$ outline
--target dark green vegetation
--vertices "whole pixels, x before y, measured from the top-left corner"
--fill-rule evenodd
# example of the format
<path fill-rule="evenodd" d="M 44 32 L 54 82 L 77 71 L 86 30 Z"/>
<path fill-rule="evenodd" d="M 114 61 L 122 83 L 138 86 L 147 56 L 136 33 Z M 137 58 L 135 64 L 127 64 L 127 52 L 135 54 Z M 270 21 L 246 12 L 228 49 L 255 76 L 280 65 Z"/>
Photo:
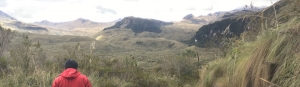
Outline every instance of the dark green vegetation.
<path fill-rule="evenodd" d="M 117 28 L 125 28 L 132 29 L 132 31 L 136 33 L 140 33 L 145 31 L 159 33 L 162 31 L 160 28 L 162 26 L 174 24 L 170 22 L 165 22 L 157 20 L 151 19 L 151 20 L 133 17 L 127 17 L 125 18 L 121 21 L 117 22 L 115 25 L 104 29 L 104 31 L 107 30 Z"/>

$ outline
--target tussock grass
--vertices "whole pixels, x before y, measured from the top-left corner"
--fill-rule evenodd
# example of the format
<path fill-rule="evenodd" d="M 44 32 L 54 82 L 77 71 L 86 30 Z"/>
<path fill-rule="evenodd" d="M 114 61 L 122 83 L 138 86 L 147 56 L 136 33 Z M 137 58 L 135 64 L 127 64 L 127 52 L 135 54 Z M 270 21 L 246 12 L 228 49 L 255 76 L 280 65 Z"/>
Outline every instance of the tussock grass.
<path fill-rule="evenodd" d="M 16 35 L 9 47 L 8 53 L 0 57 L 0 87 L 47 87 L 51 86 L 53 79 L 59 75 L 63 70 L 65 61 L 70 58 L 76 60 L 79 64 L 79 71 L 88 76 L 93 86 L 98 87 L 183 87 L 181 86 L 192 87 L 196 86 L 198 79 L 198 65 L 195 56 L 195 50 L 204 50 L 195 47 L 185 51 L 177 50 L 179 51 L 174 51 L 144 52 L 137 52 L 138 50 L 122 54 L 119 54 L 111 52 L 112 55 L 108 57 L 107 54 L 97 51 L 99 47 L 96 42 L 96 49 L 89 49 L 89 42 L 84 39 L 80 42 L 64 41 L 60 41 L 59 37 L 51 37 L 58 39 L 54 46 L 53 46 L 41 37 L 34 36 L 32 41 L 29 36 L 23 35 Z M 63 38 L 75 38 L 70 36 L 66 36 Z M 58 49 L 54 52 L 52 52 L 54 48 Z M 211 53 L 207 54 L 203 53 L 205 55 L 211 55 Z M 65 46 L 64 44 L 68 44 L 70 46 Z"/>
<path fill-rule="evenodd" d="M 244 39 L 244 37 L 254 37 L 247 32 L 242 36 L 241 40 L 239 40 L 233 44 L 231 49 L 227 53 L 225 58 L 213 61 L 209 63 L 206 67 L 201 70 L 200 77 L 199 86 L 202 87 L 270 87 L 300 87 L 299 81 L 300 83 L 299 73 L 300 69 L 299 67 L 300 63 L 299 58 L 300 50 L 299 52 L 300 42 L 299 38 L 300 24 L 299 14 L 300 10 L 297 8 L 299 5 L 299 0 L 282 0 L 277 3 L 269 8 L 265 10 L 263 10 L 262 15 L 264 16 L 271 15 L 267 18 L 263 18 L 260 23 L 262 28 L 254 40 L 249 41 Z M 254 24 L 255 26 L 260 24 Z"/>
<path fill-rule="evenodd" d="M 300 72 L 299 64 L 300 66 L 299 56 L 300 42 L 299 38 L 300 34 L 300 24 L 299 19 L 296 15 L 295 17 L 291 18 L 287 22 L 279 24 L 278 27 L 266 29 L 262 30 L 260 34 L 257 36 L 257 40 L 252 42 L 244 42 L 240 45 L 236 45 L 229 51 L 224 59 L 217 60 L 210 63 L 207 67 L 202 70 L 200 75 L 201 77 L 200 83 L 200 87 L 266 87 L 270 86 L 279 87 L 299 87 L 300 85 L 299 70 Z M 293 0 L 296 2 L 298 0 Z"/>

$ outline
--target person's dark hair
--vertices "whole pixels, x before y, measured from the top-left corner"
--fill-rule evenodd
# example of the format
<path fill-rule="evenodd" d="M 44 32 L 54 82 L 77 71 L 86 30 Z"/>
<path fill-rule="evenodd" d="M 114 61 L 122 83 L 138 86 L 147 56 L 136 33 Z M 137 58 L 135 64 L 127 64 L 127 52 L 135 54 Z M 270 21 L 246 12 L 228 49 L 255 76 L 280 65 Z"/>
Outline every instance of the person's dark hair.
<path fill-rule="evenodd" d="M 78 65 L 78 64 L 75 60 L 69 59 L 68 59 L 65 64 L 65 69 L 70 68 L 72 68 L 77 69 Z"/>

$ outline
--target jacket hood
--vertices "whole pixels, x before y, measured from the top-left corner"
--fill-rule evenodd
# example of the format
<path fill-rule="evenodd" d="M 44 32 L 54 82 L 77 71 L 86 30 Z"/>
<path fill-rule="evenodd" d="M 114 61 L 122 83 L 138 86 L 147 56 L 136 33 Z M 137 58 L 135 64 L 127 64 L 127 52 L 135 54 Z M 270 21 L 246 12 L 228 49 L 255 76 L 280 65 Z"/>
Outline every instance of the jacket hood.
<path fill-rule="evenodd" d="M 68 68 L 64 70 L 60 75 L 61 76 L 68 79 L 72 79 L 75 78 L 80 75 L 80 72 L 73 68 Z"/>

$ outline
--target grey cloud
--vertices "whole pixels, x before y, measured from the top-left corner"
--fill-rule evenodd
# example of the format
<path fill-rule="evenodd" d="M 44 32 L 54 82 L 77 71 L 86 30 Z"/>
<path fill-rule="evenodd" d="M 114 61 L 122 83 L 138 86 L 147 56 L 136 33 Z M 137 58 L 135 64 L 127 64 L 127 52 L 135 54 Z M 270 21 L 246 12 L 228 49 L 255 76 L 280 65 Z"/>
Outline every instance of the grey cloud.
<path fill-rule="evenodd" d="M 203 10 L 207 11 L 212 11 L 213 10 L 213 6 L 210 7 Z"/>
<path fill-rule="evenodd" d="M 33 14 L 39 9 L 33 8 L 32 7 L 29 11 L 28 9 L 30 8 L 17 8 L 12 10 L 15 10 L 11 12 L 9 12 L 7 13 L 14 17 L 27 18 L 32 18 L 33 17 L 32 14 Z"/>
<path fill-rule="evenodd" d="M 191 8 L 186 8 L 186 10 L 191 11 L 193 11 L 197 9 L 193 7 L 189 7 Z"/>
<path fill-rule="evenodd" d="M 30 14 L 20 14 L 20 17 L 25 18 L 32 18 L 32 15 Z"/>
<path fill-rule="evenodd" d="M 109 8 L 105 8 L 101 6 L 97 6 L 96 9 L 100 10 L 97 12 L 101 12 L 103 14 L 108 12 L 109 13 L 116 14 L 118 13 L 114 10 Z"/>
<path fill-rule="evenodd" d="M 171 13 L 172 12 L 175 10 L 172 8 L 169 9 Z"/>
<path fill-rule="evenodd" d="M 82 3 L 84 1 L 82 0 L 74 0 L 70 1 L 70 3 Z"/>
<path fill-rule="evenodd" d="M 0 7 L 5 7 L 7 4 L 6 0 L 2 0 L 0 3 Z"/>
<path fill-rule="evenodd" d="M 245 0 L 248 1 L 254 1 L 252 2 L 261 1 L 269 1 L 267 2 L 276 1 L 280 1 L 278 0 Z"/>
<path fill-rule="evenodd" d="M 123 0 L 126 1 L 130 1 L 137 2 L 141 0 Z"/>
<path fill-rule="evenodd" d="M 52 2 L 63 1 L 65 0 L 34 0 L 37 1 L 43 1 Z"/>
<path fill-rule="evenodd" d="M 36 0 L 34 1 L 44 2 L 57 3 L 63 2 L 74 3 L 81 3 L 85 0 Z"/>

